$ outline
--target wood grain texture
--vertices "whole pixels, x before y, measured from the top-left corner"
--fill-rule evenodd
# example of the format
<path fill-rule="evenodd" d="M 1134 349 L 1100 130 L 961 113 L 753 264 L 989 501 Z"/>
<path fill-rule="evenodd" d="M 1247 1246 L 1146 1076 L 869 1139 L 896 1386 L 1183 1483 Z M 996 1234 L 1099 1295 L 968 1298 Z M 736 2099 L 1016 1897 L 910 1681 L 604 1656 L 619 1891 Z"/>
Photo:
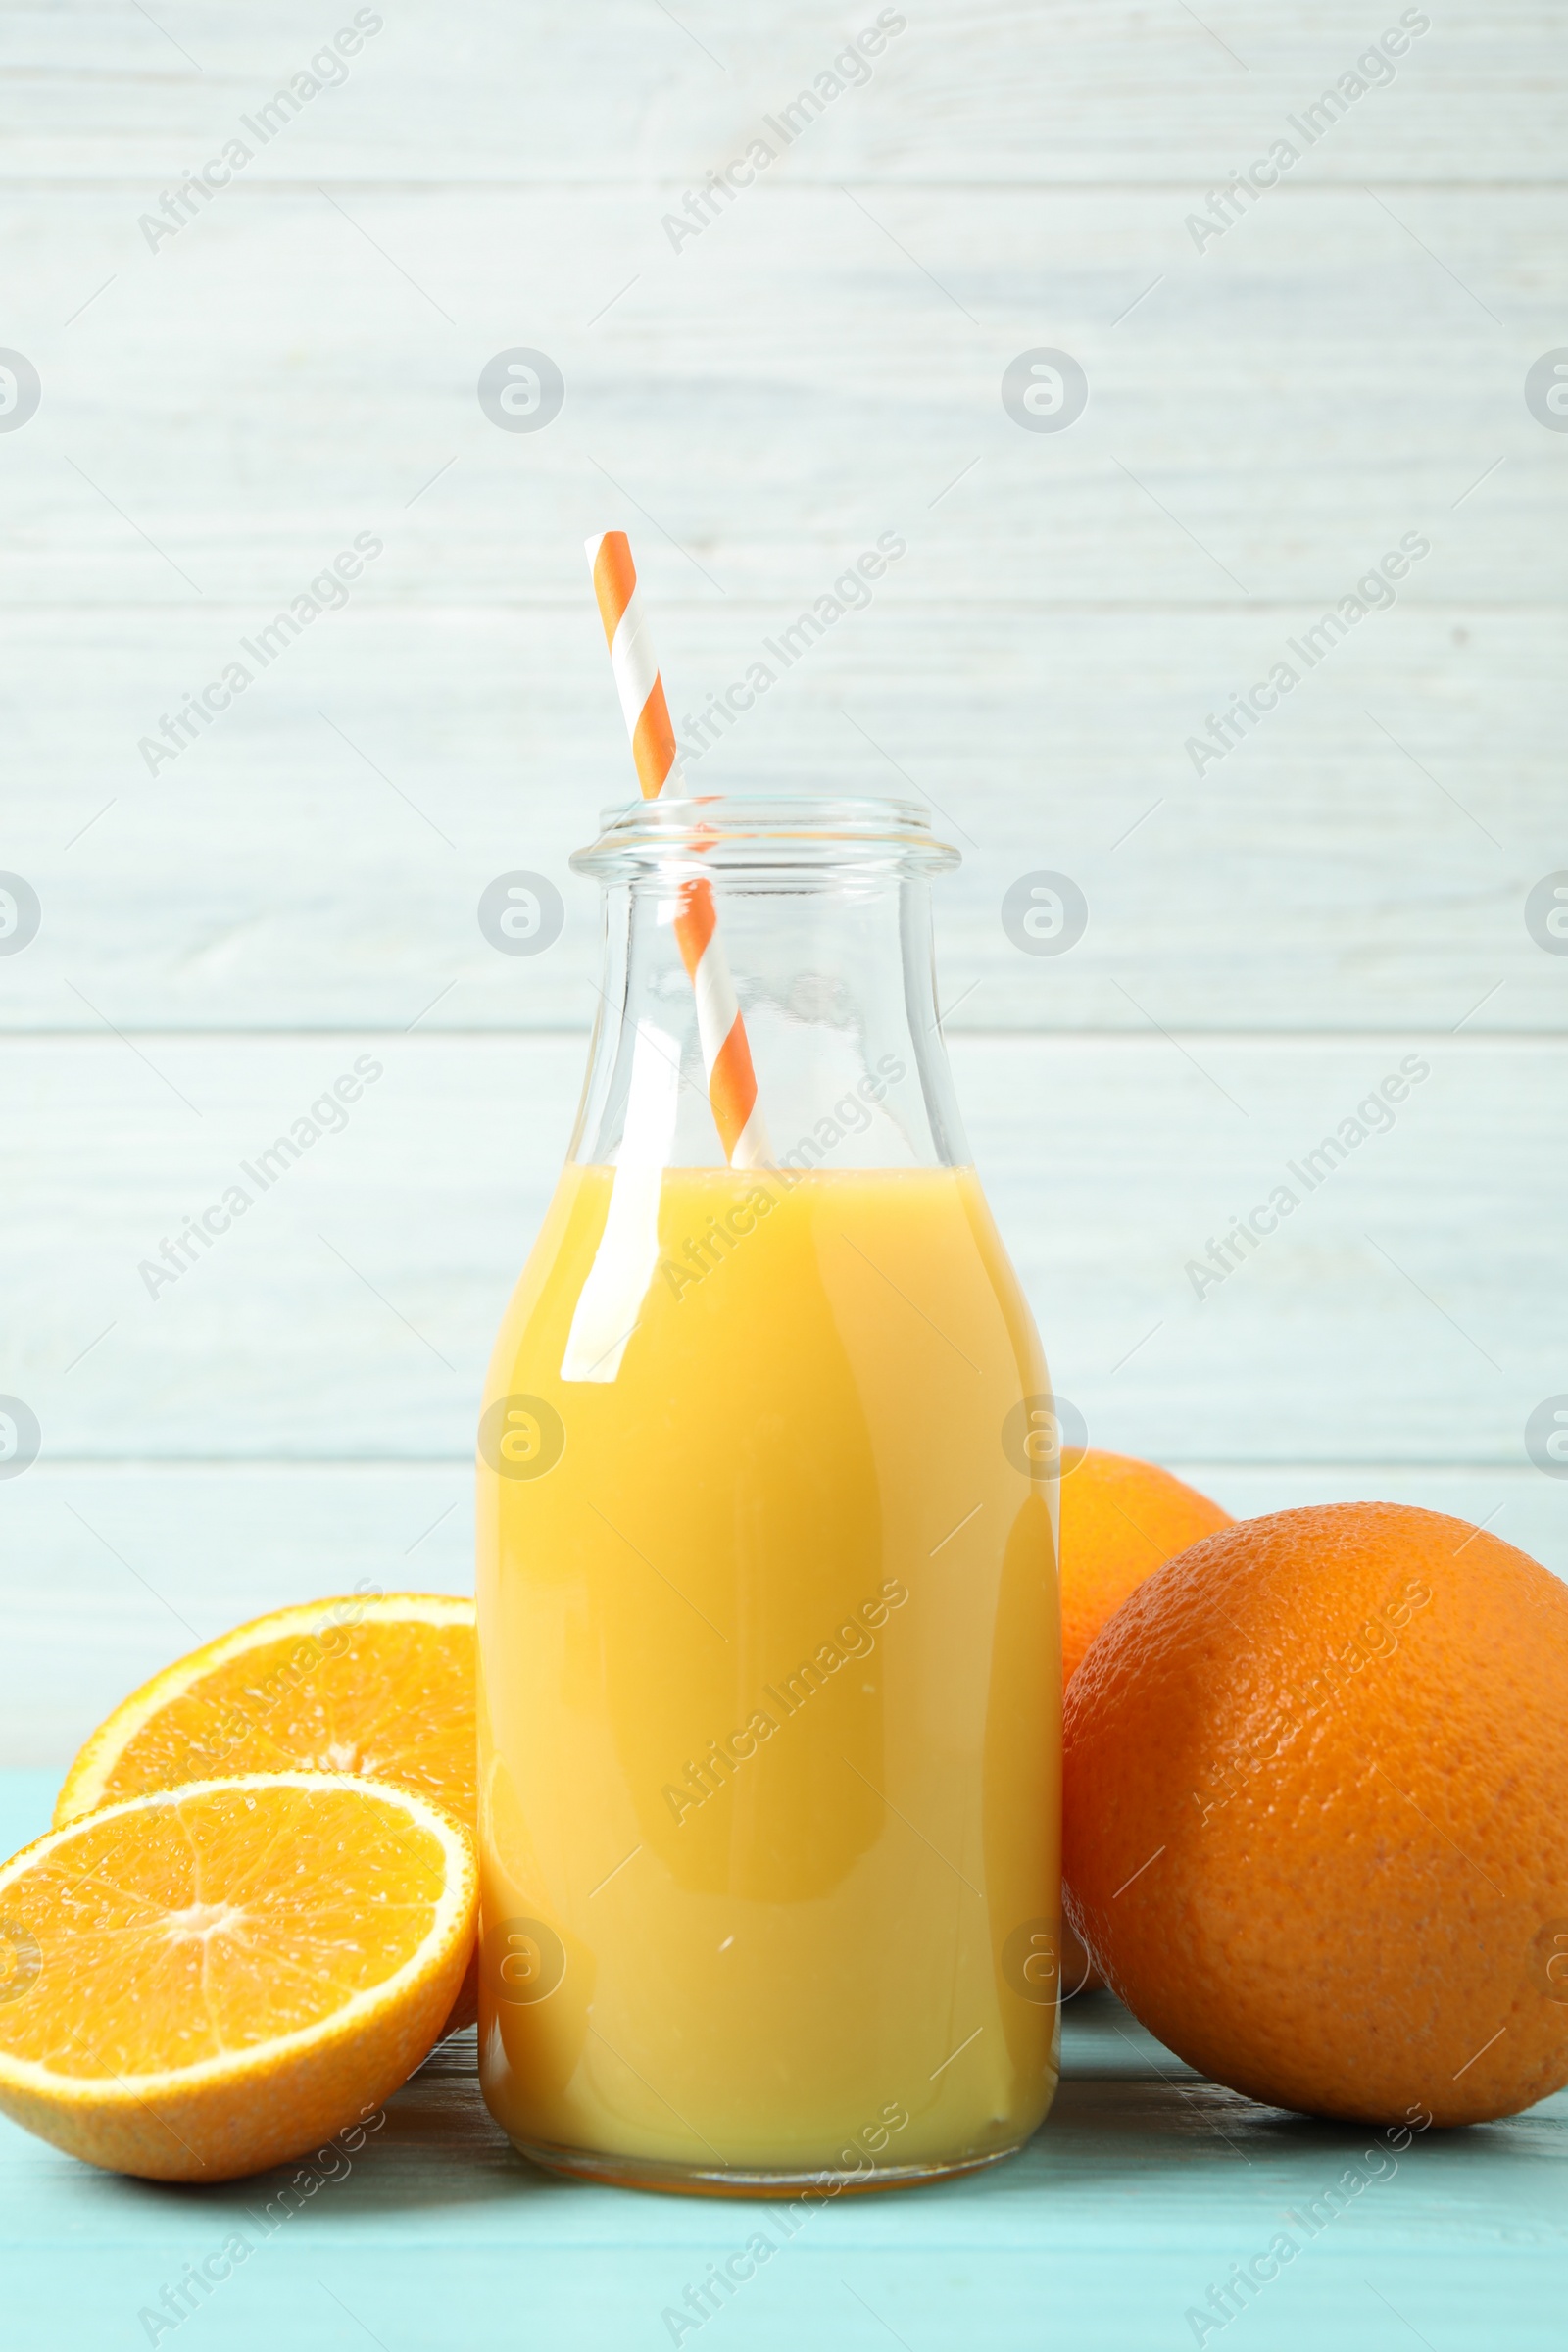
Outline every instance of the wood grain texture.
<path fill-rule="evenodd" d="M 730 20 L 607 3 L 587 13 L 406 11 L 215 200 L 152 252 L 137 218 L 324 37 L 316 17 L 13 11 L 0 27 L 11 325 L 42 372 L 39 415 L 0 445 L 11 628 L 4 861 L 39 888 L 43 929 L 0 969 L 10 1078 L 4 1379 L 39 1403 L 46 1460 L 460 1461 L 492 1324 L 552 1183 L 580 1069 L 595 923 L 564 861 L 627 772 L 577 548 L 611 503 L 634 527 L 679 713 L 701 710 L 883 529 L 908 552 L 692 771 L 700 784 L 924 793 L 967 854 L 942 906 L 943 977 L 977 1151 L 1066 1387 L 1102 1436 L 1178 1458 L 1517 1464 L 1524 1414 L 1557 1384 L 1550 1317 L 1562 1276 L 1550 1206 L 1567 967 L 1525 932 L 1524 895 L 1560 862 L 1562 444 L 1524 410 L 1522 369 L 1561 332 L 1560 95 L 1546 70 L 1551 12 L 1522 3 L 1444 21 L 1224 236 L 1196 252 L 1185 215 L 1380 28 L 1362 13 L 991 7 L 924 16 L 730 210 L 675 252 L 661 217 L 854 23 L 816 6 Z M 385 1038 L 385 1088 L 177 1291 L 149 1301 L 135 1266 L 354 1057 Z M 1418 1039 L 1437 1075 L 1406 1117 L 1201 1306 L 1182 1267 Z M 201 739 L 150 774 L 136 746 L 361 529 L 385 540 L 344 611 L 325 612 Z M 1187 743 L 1407 530 L 1433 549 L 1265 723 L 1199 777 Z M 482 361 L 520 338 L 560 358 L 568 398 L 546 435 L 498 433 L 474 399 Z M 1006 360 L 1045 338 L 1083 358 L 1091 406 L 1067 435 L 1021 433 L 998 398 Z M 479 889 L 515 865 L 559 881 L 569 921 L 548 956 L 502 959 L 477 934 Z M 1069 957 L 1020 957 L 997 918 L 1008 883 L 1044 865 L 1080 880 L 1092 921 Z"/>
<path fill-rule="evenodd" d="M 1155 1457 L 1515 1463 L 1528 1412 L 1561 1387 L 1560 1319 L 1566 1265 L 1559 1206 L 1564 1047 L 1555 1041 L 1377 1038 L 1319 1043 L 1146 1037 L 954 1039 L 954 1063 L 976 1161 L 1035 1309 L 1058 1382 L 1102 1439 Z M 0 1387 L 29 1398 L 45 1429 L 44 1457 L 468 1459 L 481 1378 L 498 1319 L 553 1188 L 581 1083 L 580 1039 L 425 1038 L 372 1041 L 382 1071 L 347 1118 L 265 1191 L 241 1172 L 366 1051 L 363 1038 L 13 1040 L 12 1114 L 0 1143 L 9 1208 L 0 1258 L 8 1305 Z M 1318 1186 L 1289 1172 L 1409 1056 L 1427 1068 L 1387 1132 L 1370 1135 Z M 250 1185 L 253 1204 L 173 1282 L 151 1295 L 137 1268 L 233 1182 Z M 1300 1203 L 1222 1283 L 1199 1282 L 1185 1269 L 1282 1183 Z"/>
<path fill-rule="evenodd" d="M 915 794 L 965 860 L 937 891 L 939 964 L 954 1028 L 1164 1028 L 1561 1030 L 1568 1015 L 1568 958 L 1544 954 L 1524 928 L 1526 893 L 1568 858 L 1559 752 L 1568 721 L 1559 622 L 1548 614 L 1401 608 L 1373 615 L 1243 742 L 1197 776 L 1185 742 L 1308 622 L 1306 611 L 1102 612 L 904 608 L 889 596 L 842 620 L 690 767 L 693 788 Z M 13 1030 L 193 1028 L 582 1028 L 592 1013 L 598 952 L 597 893 L 565 864 L 627 787 L 624 745 L 591 599 L 560 611 L 348 612 L 325 617 L 178 760 L 149 779 L 135 745 L 188 684 L 214 675 L 250 613 L 19 613 L 10 624 L 13 775 L 4 858 L 38 890 L 44 921 L 32 946 L 0 961 L 0 1026 Z M 679 713 L 741 678 L 786 609 L 664 605 L 660 636 Z M 1002 931 L 1001 900 L 1017 875 L 1044 867 L 1072 874 L 1090 901 L 1089 932 L 1061 958 L 1021 956 Z M 476 901 L 494 875 L 522 867 L 551 877 L 567 906 L 564 936 L 538 958 L 505 957 L 479 936 Z"/>
<path fill-rule="evenodd" d="M 908 539 L 891 602 L 1328 604 L 1408 532 L 1432 543 L 1401 588 L 1407 602 L 1526 603 L 1562 597 L 1563 443 L 1525 409 L 1524 372 L 1560 339 L 1568 190 L 1278 191 L 1199 255 L 1181 191 L 759 187 L 677 254 L 658 224 L 668 190 L 235 187 L 150 255 L 131 189 L 0 190 L 0 220 L 14 275 L 6 330 L 40 370 L 44 400 L 0 463 L 8 601 L 236 605 L 224 654 L 367 528 L 386 542 L 356 593 L 363 603 L 581 602 L 581 539 L 612 511 L 637 527 L 655 594 L 765 602 L 787 619 L 885 529 Z M 1002 373 L 1020 351 L 1063 346 L 1089 376 L 1088 409 L 1062 432 L 1023 431 L 1002 406 Z M 514 346 L 543 348 L 564 373 L 565 405 L 544 431 L 499 431 L 475 395 L 484 363 Z"/>
<path fill-rule="evenodd" d="M 1286 114 L 1315 98 L 1402 15 L 1350 0 L 1265 8 L 1231 0 L 1199 11 L 1086 0 L 939 0 L 911 11 L 865 86 L 837 99 L 786 159 L 793 177 L 1063 185 L 1110 180 L 1200 183 L 1266 149 Z M 879 9 L 765 0 L 740 18 L 708 0 L 666 14 L 623 0 L 567 13 L 479 0 L 458 20 L 428 8 L 389 9 L 342 86 L 317 97 L 259 159 L 269 181 L 334 177 L 684 186 L 734 152 L 877 17 Z M 161 182 L 177 164 L 199 161 L 355 16 L 288 1 L 255 17 L 191 5 L 159 12 L 159 28 L 95 0 L 56 9 L 18 7 L 5 18 L 7 169 L 14 177 Z M 1369 92 L 1298 169 L 1315 178 L 1408 178 L 1431 182 L 1561 180 L 1562 156 L 1545 104 L 1560 82 L 1559 17 L 1547 0 L 1503 0 L 1495 8 L 1441 10 L 1399 63 L 1395 86 Z"/>

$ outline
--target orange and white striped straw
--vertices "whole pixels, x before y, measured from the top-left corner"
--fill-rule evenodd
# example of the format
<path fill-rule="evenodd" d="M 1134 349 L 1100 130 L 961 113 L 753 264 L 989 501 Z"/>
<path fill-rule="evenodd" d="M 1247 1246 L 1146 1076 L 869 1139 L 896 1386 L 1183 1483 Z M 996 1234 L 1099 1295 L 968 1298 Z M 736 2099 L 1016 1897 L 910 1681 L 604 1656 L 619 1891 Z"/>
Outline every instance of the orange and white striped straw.
<path fill-rule="evenodd" d="M 677 943 L 695 994 L 699 1035 L 713 1116 L 729 1163 L 740 1168 L 770 1165 L 771 1152 L 746 1032 L 717 926 L 711 884 L 703 876 L 681 884 L 674 925 Z M 586 546 L 614 678 L 644 798 L 656 798 L 673 781 L 673 797 L 680 797 L 684 783 L 662 679 L 653 651 L 626 534 L 615 530 L 587 540 Z"/>

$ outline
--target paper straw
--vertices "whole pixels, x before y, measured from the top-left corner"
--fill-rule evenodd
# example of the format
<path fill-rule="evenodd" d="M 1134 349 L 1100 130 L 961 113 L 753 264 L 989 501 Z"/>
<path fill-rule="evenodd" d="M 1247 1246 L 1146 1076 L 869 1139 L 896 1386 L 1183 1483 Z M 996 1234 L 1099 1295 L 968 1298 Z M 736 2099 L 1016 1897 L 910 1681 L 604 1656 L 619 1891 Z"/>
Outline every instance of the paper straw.
<path fill-rule="evenodd" d="M 770 1164 L 771 1149 L 761 1108 L 747 1035 L 717 927 L 711 885 L 705 877 L 682 883 L 675 919 L 676 940 L 695 994 L 699 1035 L 712 1113 L 729 1163 L 739 1168 Z M 614 677 L 643 796 L 652 800 L 672 783 L 677 798 L 684 786 L 665 697 L 643 610 L 627 536 L 616 530 L 587 540 L 586 546 Z"/>

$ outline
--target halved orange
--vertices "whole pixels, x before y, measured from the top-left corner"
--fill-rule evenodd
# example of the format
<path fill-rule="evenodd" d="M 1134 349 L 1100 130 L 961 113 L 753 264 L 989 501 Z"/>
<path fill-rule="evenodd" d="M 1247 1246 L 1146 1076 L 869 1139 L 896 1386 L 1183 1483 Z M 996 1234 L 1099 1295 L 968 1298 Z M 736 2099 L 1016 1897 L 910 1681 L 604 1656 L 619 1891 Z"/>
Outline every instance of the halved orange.
<path fill-rule="evenodd" d="M 305 1769 L 365 1775 L 392 1782 L 444 1807 L 472 1834 L 476 1822 L 475 1623 L 472 1599 L 437 1594 L 397 1592 L 323 1599 L 270 1613 L 217 1639 L 166 1668 L 121 1703 L 86 1742 L 68 1773 L 53 1813 L 56 1827 L 119 1797 L 213 1777 Z M 476 1964 L 471 1960 L 445 2031 L 471 2025 L 477 2017 Z"/>
<path fill-rule="evenodd" d="M 43 1837 L 0 1868 L 0 2110 L 55 2145 L 101 2167 L 165 2180 L 215 2181 L 262 2170 L 368 2121 L 437 2039 L 467 1960 L 476 1927 L 477 1876 L 472 1840 L 444 1809 L 401 1788 L 352 1775 L 300 1772 L 199 1782 L 112 1803 Z"/>
<path fill-rule="evenodd" d="M 309 1769 L 384 1778 L 441 1804 L 473 1829 L 476 1774 L 474 1605 L 470 1598 L 396 1592 L 325 1599 L 273 1612 L 219 1637 L 163 1670 L 121 1703 L 86 1742 L 68 1773 L 53 1813 L 56 1827 L 117 1797 L 213 1776 Z"/>

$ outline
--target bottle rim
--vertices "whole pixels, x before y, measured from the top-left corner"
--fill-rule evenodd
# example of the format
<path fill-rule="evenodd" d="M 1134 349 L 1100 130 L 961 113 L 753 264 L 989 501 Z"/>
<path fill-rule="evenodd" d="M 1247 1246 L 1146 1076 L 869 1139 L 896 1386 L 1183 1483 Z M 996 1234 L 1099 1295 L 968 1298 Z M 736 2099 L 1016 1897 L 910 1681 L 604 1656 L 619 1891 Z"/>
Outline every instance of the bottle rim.
<path fill-rule="evenodd" d="M 876 869 L 903 877 L 950 871 L 961 862 L 959 850 L 935 836 L 926 810 L 918 802 L 903 798 L 838 797 L 804 792 L 642 799 L 603 809 L 599 839 L 569 857 L 571 869 L 607 883 L 650 876 L 710 873 L 781 876 L 793 870 L 823 876 L 840 869 Z"/>

